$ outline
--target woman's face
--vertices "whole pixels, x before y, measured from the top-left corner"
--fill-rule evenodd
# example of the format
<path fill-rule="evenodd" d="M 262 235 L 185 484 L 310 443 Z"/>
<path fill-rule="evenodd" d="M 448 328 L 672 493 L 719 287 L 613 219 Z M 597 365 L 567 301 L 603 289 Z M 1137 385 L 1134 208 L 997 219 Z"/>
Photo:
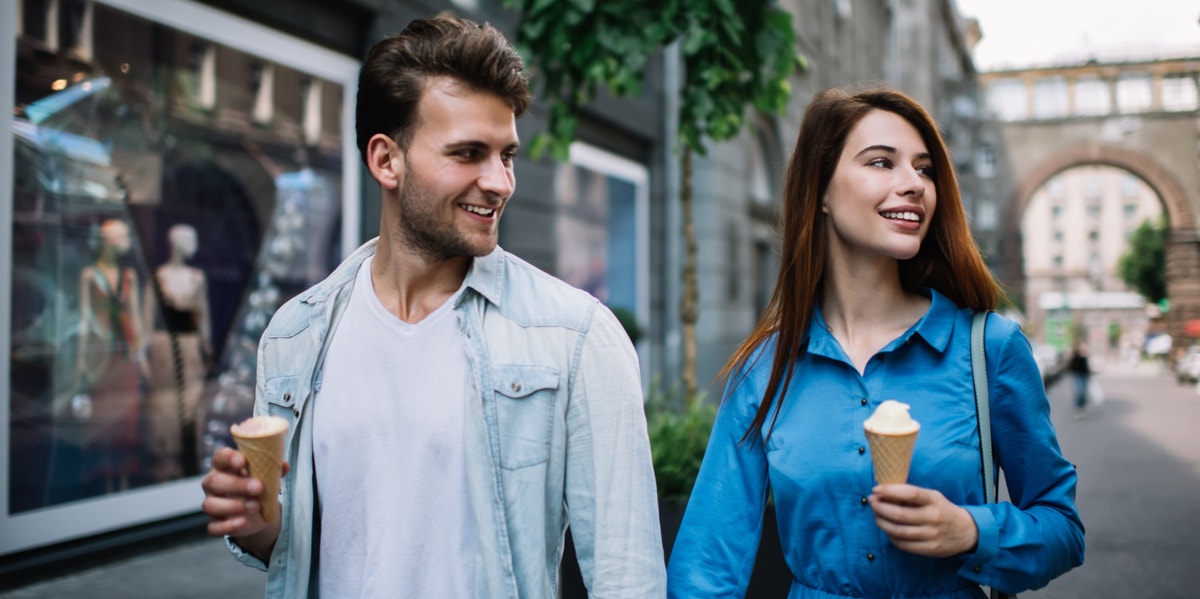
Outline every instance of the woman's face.
<path fill-rule="evenodd" d="M 895 113 L 873 109 L 863 117 L 849 133 L 823 200 L 832 252 L 866 255 L 881 255 L 897 260 L 910 259 L 916 255 L 934 214 L 937 199 L 933 176 L 933 161 L 917 129 Z"/>

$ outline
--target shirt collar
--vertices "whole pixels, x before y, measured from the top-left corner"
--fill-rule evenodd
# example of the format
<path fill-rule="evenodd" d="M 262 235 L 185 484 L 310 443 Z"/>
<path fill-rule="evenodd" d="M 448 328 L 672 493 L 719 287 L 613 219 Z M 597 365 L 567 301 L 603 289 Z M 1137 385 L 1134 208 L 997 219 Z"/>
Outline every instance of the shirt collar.
<path fill-rule="evenodd" d="M 884 347 L 882 351 L 888 351 L 902 345 L 915 336 L 921 338 L 929 346 L 940 353 L 944 352 L 949 343 L 957 318 L 958 306 L 939 292 L 930 288 L 923 288 L 917 292 L 930 297 L 931 303 L 925 315 L 896 340 Z M 843 355 L 841 347 L 831 333 L 819 304 L 815 306 L 807 341 L 808 352 L 832 358 Z"/>
<path fill-rule="evenodd" d="M 472 289 L 496 306 L 500 304 L 505 264 L 505 252 L 497 245 L 488 255 L 476 257 L 473 261 L 464 281 L 464 287 Z"/>

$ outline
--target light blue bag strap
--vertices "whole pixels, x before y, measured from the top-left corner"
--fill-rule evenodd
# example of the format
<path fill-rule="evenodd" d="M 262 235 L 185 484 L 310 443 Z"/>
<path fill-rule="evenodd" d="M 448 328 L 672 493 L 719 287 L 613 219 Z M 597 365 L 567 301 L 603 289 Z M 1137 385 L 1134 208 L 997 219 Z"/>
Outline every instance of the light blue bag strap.
<path fill-rule="evenodd" d="M 997 502 L 997 485 L 992 447 L 990 419 L 989 388 L 986 367 L 986 357 L 984 341 L 986 320 L 990 311 L 977 311 L 974 315 L 971 330 L 971 359 L 980 441 L 980 451 L 982 460 L 985 491 L 985 501 L 990 504 Z"/>
<path fill-rule="evenodd" d="M 986 366 L 985 337 L 985 326 L 990 311 L 978 311 L 974 314 L 971 330 L 971 364 L 976 401 L 977 421 L 979 426 L 980 448 L 985 489 L 985 500 L 987 504 L 997 503 L 998 485 L 995 476 L 994 460 L 991 436 L 990 415 L 989 388 Z M 1016 595 L 1004 594 L 993 588 L 989 590 L 991 599 L 1016 599 Z"/>

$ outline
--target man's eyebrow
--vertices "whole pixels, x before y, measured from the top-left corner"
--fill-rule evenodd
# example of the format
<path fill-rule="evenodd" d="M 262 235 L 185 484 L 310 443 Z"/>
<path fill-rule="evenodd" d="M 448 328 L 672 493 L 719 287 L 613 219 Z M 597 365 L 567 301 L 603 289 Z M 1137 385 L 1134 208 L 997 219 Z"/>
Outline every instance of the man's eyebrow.
<path fill-rule="evenodd" d="M 445 144 L 445 149 L 463 149 L 467 148 L 471 149 L 486 150 L 492 146 L 480 140 L 462 140 Z M 510 150 L 515 150 L 520 147 L 520 142 L 518 141 L 503 146 L 503 149 Z"/>

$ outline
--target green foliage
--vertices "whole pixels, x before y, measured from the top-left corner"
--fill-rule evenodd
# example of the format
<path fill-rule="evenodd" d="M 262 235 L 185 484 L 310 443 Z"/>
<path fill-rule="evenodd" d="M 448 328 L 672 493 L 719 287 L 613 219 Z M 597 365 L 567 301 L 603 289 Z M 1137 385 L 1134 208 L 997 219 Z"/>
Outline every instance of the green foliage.
<path fill-rule="evenodd" d="M 1161 218 L 1154 221 L 1143 221 L 1134 232 L 1130 242 L 1130 248 L 1118 261 L 1118 274 L 1126 284 L 1144 296 L 1149 302 L 1157 303 L 1166 297 L 1165 263 L 1165 247 L 1167 231 L 1165 221 Z"/>
<path fill-rule="evenodd" d="M 689 402 L 682 401 L 682 394 L 678 392 L 663 393 L 655 383 L 651 388 L 646 406 L 647 422 L 659 499 L 666 502 L 684 501 L 688 498 L 695 483 L 717 412 L 716 407 L 697 398 Z"/>
<path fill-rule="evenodd" d="M 792 92 L 787 78 L 797 66 L 804 67 L 804 59 L 795 54 L 791 16 L 769 0 L 506 0 L 505 5 L 522 13 L 515 42 L 530 62 L 535 82 L 540 82 L 540 100 L 551 106 L 548 130 L 533 141 L 531 152 L 536 157 L 548 148 L 556 159 L 565 160 L 578 123 L 578 108 L 594 99 L 598 86 L 605 86 L 615 97 L 639 95 L 647 62 L 656 50 L 679 40 L 685 70 L 679 118 L 679 135 L 681 144 L 703 155 L 705 136 L 720 141 L 730 139 L 741 130 L 748 106 L 763 112 L 782 112 Z"/>

